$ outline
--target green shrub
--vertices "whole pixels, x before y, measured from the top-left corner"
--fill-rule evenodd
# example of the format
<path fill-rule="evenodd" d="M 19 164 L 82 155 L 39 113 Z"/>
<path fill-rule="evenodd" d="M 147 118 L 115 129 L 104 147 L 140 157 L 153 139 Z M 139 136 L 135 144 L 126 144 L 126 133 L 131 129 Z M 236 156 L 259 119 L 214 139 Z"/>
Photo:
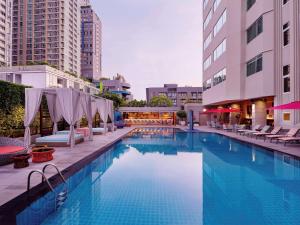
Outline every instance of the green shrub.
<path fill-rule="evenodd" d="M 178 118 L 182 120 L 187 118 L 187 114 L 186 111 L 182 110 L 181 110 L 176 113 L 176 114 Z"/>

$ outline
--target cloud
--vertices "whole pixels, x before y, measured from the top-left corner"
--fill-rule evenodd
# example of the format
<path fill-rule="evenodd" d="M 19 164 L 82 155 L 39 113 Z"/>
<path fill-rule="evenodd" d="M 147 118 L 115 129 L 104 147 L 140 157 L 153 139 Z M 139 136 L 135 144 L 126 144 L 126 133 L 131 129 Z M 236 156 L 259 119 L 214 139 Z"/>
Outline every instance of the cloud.
<path fill-rule="evenodd" d="M 145 98 L 145 87 L 160 86 L 166 83 L 177 83 L 181 85 L 185 85 L 202 86 L 202 43 L 201 30 L 202 24 L 201 11 L 201 1 L 197 0 L 119 0 L 93 0 L 92 2 L 95 10 L 101 18 L 103 25 L 103 70 L 105 76 L 112 76 L 116 73 L 122 73 L 132 85 L 132 91 L 135 98 L 140 99 Z"/>

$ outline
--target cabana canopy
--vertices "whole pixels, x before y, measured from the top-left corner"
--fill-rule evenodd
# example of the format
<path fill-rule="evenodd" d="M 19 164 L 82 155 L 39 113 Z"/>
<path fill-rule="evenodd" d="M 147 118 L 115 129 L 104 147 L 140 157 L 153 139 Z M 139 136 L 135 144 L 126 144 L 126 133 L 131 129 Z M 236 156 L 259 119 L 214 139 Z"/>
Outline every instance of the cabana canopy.
<path fill-rule="evenodd" d="M 286 104 L 275 106 L 271 108 L 268 109 L 273 110 L 291 110 L 300 109 L 300 101 L 297 101 L 293 102 Z"/>
<path fill-rule="evenodd" d="M 74 139 L 75 132 L 74 127 L 77 122 L 85 115 L 88 121 L 90 132 L 89 140 L 93 140 L 92 124 L 92 120 L 93 116 L 92 111 L 92 103 L 97 97 L 88 94 L 74 89 L 68 88 L 51 88 L 47 89 L 35 88 L 27 88 L 25 91 L 25 113 L 24 122 L 25 130 L 24 141 L 26 147 L 30 146 L 31 142 L 30 126 L 39 110 L 43 94 L 46 96 L 50 117 L 54 124 L 53 129 L 53 133 L 57 132 L 57 124 L 63 117 L 70 127 L 70 131 L 68 140 L 68 144 L 70 144 L 71 148 L 75 146 L 75 137 Z M 108 112 L 113 111 L 113 109 L 109 109 Z"/>

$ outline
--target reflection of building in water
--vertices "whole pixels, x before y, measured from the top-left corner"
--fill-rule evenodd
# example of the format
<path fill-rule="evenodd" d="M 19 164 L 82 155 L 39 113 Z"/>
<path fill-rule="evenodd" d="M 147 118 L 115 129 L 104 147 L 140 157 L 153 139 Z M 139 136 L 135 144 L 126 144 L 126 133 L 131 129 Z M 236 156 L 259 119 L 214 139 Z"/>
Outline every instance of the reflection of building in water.
<path fill-rule="evenodd" d="M 300 172 L 299 161 L 292 158 L 288 159 L 282 154 L 262 150 L 219 136 L 204 135 L 206 141 L 203 148 L 204 206 L 204 222 L 208 222 L 207 218 L 214 218 L 214 224 L 222 224 L 225 220 L 230 224 L 240 224 L 240 221 L 246 221 L 250 224 L 271 224 L 275 222 L 279 224 L 284 224 L 287 220 L 297 224 L 295 220 L 296 214 L 300 209 Z M 228 218 L 227 212 L 235 212 L 233 217 Z M 248 210 L 243 210 L 245 205 Z"/>

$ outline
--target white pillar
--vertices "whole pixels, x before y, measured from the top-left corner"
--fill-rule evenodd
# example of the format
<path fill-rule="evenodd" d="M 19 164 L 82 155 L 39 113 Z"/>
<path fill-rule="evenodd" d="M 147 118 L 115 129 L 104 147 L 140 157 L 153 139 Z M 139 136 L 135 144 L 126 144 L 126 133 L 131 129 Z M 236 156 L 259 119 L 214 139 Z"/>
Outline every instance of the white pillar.
<path fill-rule="evenodd" d="M 263 126 L 266 125 L 267 120 L 266 118 L 267 114 L 266 103 L 264 101 L 260 100 L 259 100 L 252 104 L 252 126 L 259 125 Z"/>

